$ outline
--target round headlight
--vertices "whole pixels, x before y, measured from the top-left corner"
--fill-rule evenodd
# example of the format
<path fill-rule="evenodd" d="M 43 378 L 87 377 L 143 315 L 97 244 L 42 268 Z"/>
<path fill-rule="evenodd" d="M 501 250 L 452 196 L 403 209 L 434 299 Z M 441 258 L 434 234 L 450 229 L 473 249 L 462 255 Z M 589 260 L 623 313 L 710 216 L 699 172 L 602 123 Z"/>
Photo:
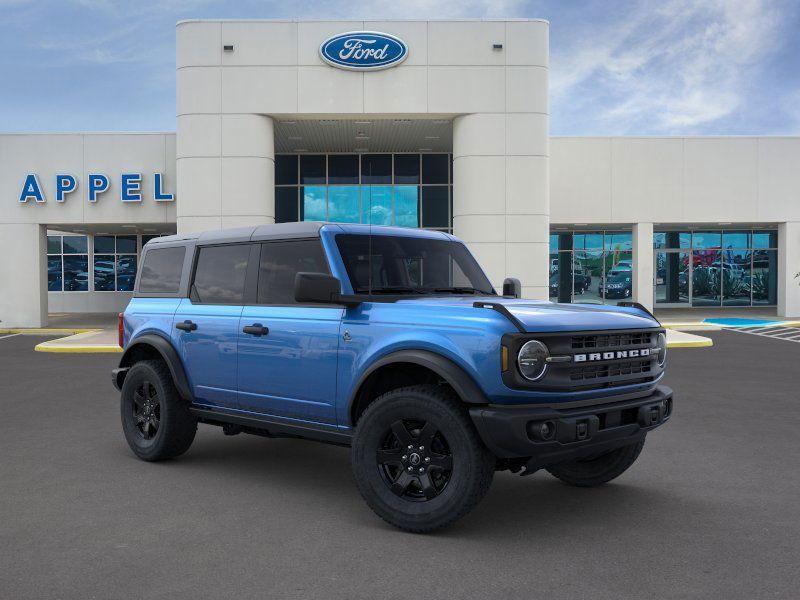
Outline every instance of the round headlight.
<path fill-rule="evenodd" d="M 658 363 L 662 368 L 665 364 L 667 352 L 667 344 L 666 337 L 664 333 L 659 333 L 657 338 L 658 352 Z"/>
<path fill-rule="evenodd" d="M 546 346 L 541 342 L 537 340 L 532 340 L 525 343 L 520 350 L 518 354 L 517 361 L 520 372 L 527 379 L 531 381 L 535 381 L 539 379 L 544 375 L 547 365 L 546 360 L 549 356 L 549 352 Z"/>

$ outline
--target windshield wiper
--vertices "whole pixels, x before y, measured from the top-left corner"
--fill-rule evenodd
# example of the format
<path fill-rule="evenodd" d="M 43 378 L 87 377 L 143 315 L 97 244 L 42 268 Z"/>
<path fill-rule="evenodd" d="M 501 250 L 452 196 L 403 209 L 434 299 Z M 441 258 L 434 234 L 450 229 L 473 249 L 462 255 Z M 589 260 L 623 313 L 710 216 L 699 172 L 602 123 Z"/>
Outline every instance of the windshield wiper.
<path fill-rule="evenodd" d="M 373 294 L 424 294 L 429 293 L 428 290 L 404 286 L 387 286 L 383 287 L 372 288 L 370 291 L 368 288 L 356 288 L 356 294 L 367 294 L 371 292 Z"/>
<path fill-rule="evenodd" d="M 434 288 L 433 291 L 437 293 L 469 294 L 473 295 L 478 294 L 491 295 L 495 295 L 488 292 L 471 287 L 463 286 L 464 287 L 455 286 L 453 287 L 448 287 Z"/>

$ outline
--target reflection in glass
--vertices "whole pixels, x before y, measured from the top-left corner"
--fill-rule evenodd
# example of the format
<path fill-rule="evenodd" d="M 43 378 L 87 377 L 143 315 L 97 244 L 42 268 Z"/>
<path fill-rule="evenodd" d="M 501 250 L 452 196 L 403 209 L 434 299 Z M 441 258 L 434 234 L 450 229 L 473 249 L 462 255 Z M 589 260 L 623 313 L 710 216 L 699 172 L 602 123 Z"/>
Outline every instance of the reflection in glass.
<path fill-rule="evenodd" d="M 362 193 L 361 216 L 361 223 L 370 223 L 374 225 L 392 225 L 392 190 L 391 186 L 362 186 Z"/>
<path fill-rule="evenodd" d="M 604 264 L 604 254 L 602 250 L 574 252 L 573 273 L 573 293 L 572 302 L 602 303 L 601 283 L 603 278 Z"/>
<path fill-rule="evenodd" d="M 129 256 L 118 256 L 116 264 L 117 276 L 117 291 L 133 291 L 136 273 L 137 258 L 134 254 Z"/>
<path fill-rule="evenodd" d="M 62 254 L 61 243 L 61 236 L 53 235 L 47 235 L 47 254 Z"/>
<path fill-rule="evenodd" d="M 606 232 L 604 240 L 605 248 L 607 250 L 612 250 L 616 251 L 625 250 L 632 250 L 632 234 L 629 232 L 620 232 L 612 233 Z"/>
<path fill-rule="evenodd" d="M 62 291 L 62 260 L 60 255 L 58 256 L 50 256 L 47 261 L 48 267 L 48 291 Z"/>
<path fill-rule="evenodd" d="M 88 257 L 84 255 L 71 256 L 67 255 L 63 257 L 64 269 L 64 291 L 88 291 Z"/>
<path fill-rule="evenodd" d="M 773 231 L 753 231 L 753 248 L 764 249 L 773 248 L 777 248 L 777 231 L 771 230 Z"/>
<path fill-rule="evenodd" d="M 114 236 L 94 236 L 94 253 L 106 253 L 113 254 L 115 251 L 115 245 Z"/>
<path fill-rule="evenodd" d="M 326 221 L 326 186 L 306 186 L 302 188 L 303 200 L 303 220 L 308 221 Z"/>
<path fill-rule="evenodd" d="M 94 259 L 94 287 L 95 291 L 115 291 L 115 258 L 113 254 L 109 255 L 95 254 Z M 94 244 L 97 245 L 96 239 Z"/>
<path fill-rule="evenodd" d="M 671 231 L 667 232 L 658 232 L 654 233 L 654 248 L 677 249 L 691 247 L 691 232 L 686 232 Z"/>
<path fill-rule="evenodd" d="M 607 304 L 614 304 L 618 301 L 623 300 L 628 300 L 632 295 L 633 255 L 632 251 L 626 250 L 614 250 L 605 252 L 605 277 L 602 283 L 602 294 Z M 622 241 L 616 245 L 624 247 L 625 243 Z"/>
<path fill-rule="evenodd" d="M 751 252 L 746 249 L 723 251 L 723 263 L 715 266 L 721 269 L 721 278 L 723 297 L 723 306 L 749 306 L 751 302 Z"/>
<path fill-rule="evenodd" d="M 135 234 L 134 236 L 116 236 L 116 253 L 121 254 L 135 254 L 137 251 L 137 242 Z"/>
<path fill-rule="evenodd" d="M 682 252 L 657 252 L 655 258 L 655 276 L 656 304 L 689 304 L 689 252 Z"/>
<path fill-rule="evenodd" d="M 693 234 L 692 247 L 696 249 L 717 249 L 721 247 L 721 231 L 695 231 Z"/>
<path fill-rule="evenodd" d="M 552 251 L 552 238 L 557 236 L 551 236 L 551 252 L 549 256 L 549 298 L 557 301 L 559 288 L 558 257 L 558 253 Z M 556 239 L 556 250 L 557 248 L 557 241 Z"/>
<path fill-rule="evenodd" d="M 722 247 L 730 249 L 745 249 L 751 247 L 750 240 L 750 231 L 725 231 L 722 236 Z"/>
<path fill-rule="evenodd" d="M 419 190 L 418 186 L 412 185 L 400 185 L 394 187 L 395 196 L 394 200 L 395 210 L 395 224 L 399 226 L 408 227 L 419 227 L 419 203 L 418 198 Z"/>
<path fill-rule="evenodd" d="M 603 249 L 603 233 L 589 232 L 591 233 L 575 233 L 573 242 L 575 250 L 594 249 Z"/>
<path fill-rule="evenodd" d="M 692 275 L 692 306 L 720 306 L 721 280 L 721 252 L 717 250 L 694 250 L 692 257 L 693 264 Z"/>
<path fill-rule="evenodd" d="M 88 244 L 87 240 L 87 236 L 79 236 L 65 235 L 63 238 L 63 250 L 64 254 L 83 254 L 87 253 Z"/>
<path fill-rule="evenodd" d="M 328 212 L 327 220 L 331 222 L 358 222 L 359 218 L 359 186 L 330 186 L 328 189 Z"/>
<path fill-rule="evenodd" d="M 776 250 L 766 250 L 758 249 L 753 251 L 752 283 L 753 293 L 753 305 L 773 305 L 777 303 L 777 278 L 778 270 Z"/>

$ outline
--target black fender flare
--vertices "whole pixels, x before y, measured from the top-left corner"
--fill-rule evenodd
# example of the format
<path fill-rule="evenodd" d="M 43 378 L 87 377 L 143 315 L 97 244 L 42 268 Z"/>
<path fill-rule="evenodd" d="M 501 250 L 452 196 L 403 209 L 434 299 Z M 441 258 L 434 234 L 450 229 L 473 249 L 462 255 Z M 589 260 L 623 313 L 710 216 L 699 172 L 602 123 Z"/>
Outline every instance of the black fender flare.
<path fill-rule="evenodd" d="M 469 374 L 450 359 L 431 351 L 410 349 L 393 352 L 372 363 L 359 379 L 348 400 L 348 413 L 352 421 L 352 412 L 354 404 L 364 384 L 373 373 L 381 368 L 394 363 L 412 363 L 426 368 L 436 373 L 451 386 L 463 402 L 471 404 L 489 404 L 483 391 Z"/>
<path fill-rule="evenodd" d="M 125 350 L 120 360 L 119 367 L 115 372 L 119 372 L 116 376 L 116 383 L 120 389 L 124 380 L 124 375 L 133 364 L 132 357 L 136 354 L 134 350 L 143 346 L 149 346 L 155 349 L 167 365 L 177 390 L 183 399 L 192 402 L 193 398 L 184 367 L 177 352 L 170 342 L 160 335 L 154 334 L 145 334 L 134 339 Z"/>

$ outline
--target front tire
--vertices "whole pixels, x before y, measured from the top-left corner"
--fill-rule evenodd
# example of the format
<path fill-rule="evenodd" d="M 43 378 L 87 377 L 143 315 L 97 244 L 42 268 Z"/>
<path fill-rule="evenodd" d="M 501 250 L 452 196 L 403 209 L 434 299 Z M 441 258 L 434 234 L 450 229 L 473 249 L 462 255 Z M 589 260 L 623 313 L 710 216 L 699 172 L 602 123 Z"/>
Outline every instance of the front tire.
<path fill-rule="evenodd" d="M 604 484 L 619 476 L 632 466 L 638 457 L 644 445 L 645 439 L 640 440 L 642 441 L 610 451 L 599 456 L 588 459 L 578 459 L 553 465 L 546 468 L 549 473 L 566 484 L 578 487 L 592 487 Z"/>
<path fill-rule="evenodd" d="M 482 443 L 464 408 L 454 395 L 436 385 L 419 385 L 391 391 L 381 396 L 370 405 L 360 419 L 353 439 L 351 455 L 353 473 L 360 493 L 373 511 L 388 523 L 406 531 L 422 533 L 445 527 L 464 516 L 474 508 L 488 491 L 494 474 L 495 458 Z"/>
<path fill-rule="evenodd" d="M 131 449 L 138 458 L 147 461 L 159 461 L 176 457 L 186 452 L 193 442 L 197 428 L 197 421 L 190 412 L 188 404 L 178 394 L 167 366 L 161 360 L 148 360 L 135 363 L 127 373 L 121 390 L 121 418 L 124 435 Z"/>

